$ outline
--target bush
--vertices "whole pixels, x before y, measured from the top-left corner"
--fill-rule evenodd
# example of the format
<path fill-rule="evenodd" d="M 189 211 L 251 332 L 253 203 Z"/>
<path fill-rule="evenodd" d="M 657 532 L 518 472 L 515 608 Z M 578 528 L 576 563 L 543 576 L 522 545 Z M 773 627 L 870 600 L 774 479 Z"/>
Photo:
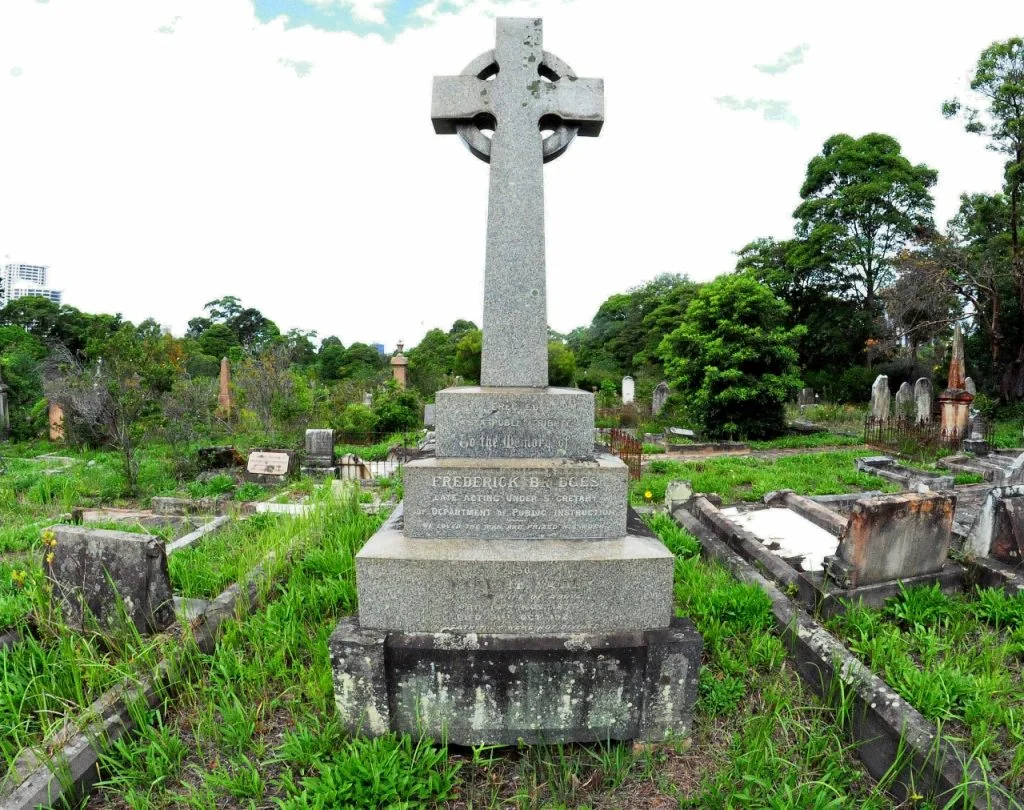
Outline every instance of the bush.
<path fill-rule="evenodd" d="M 754 438 L 772 438 L 785 432 L 785 403 L 801 386 L 797 365 L 796 342 L 803 333 L 803 327 L 787 328 L 788 306 L 773 295 L 769 289 L 749 276 L 722 276 L 704 287 L 689 305 L 682 324 L 663 339 L 659 349 L 668 375 L 674 380 L 673 389 L 686 395 L 690 403 L 689 411 L 703 427 L 703 433 L 711 438 L 739 437 Z"/>

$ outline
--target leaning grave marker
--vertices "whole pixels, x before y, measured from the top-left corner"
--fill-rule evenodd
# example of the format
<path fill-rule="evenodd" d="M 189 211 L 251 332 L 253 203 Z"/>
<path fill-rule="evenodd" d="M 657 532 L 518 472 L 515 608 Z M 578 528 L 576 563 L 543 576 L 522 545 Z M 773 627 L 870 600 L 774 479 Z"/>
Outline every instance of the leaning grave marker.
<path fill-rule="evenodd" d="M 475 155 L 490 164 L 481 386 L 438 391 L 436 402 L 437 457 L 409 462 L 405 468 L 405 502 L 356 557 L 360 614 L 340 621 L 330 641 L 337 707 L 348 731 L 380 735 L 392 730 L 426 734 L 464 745 L 631 739 L 657 740 L 690 731 L 702 640 L 688 620 L 672 618 L 673 556 L 654 536 L 626 529 L 628 471 L 622 460 L 593 452 L 593 394 L 577 390 L 548 388 L 544 248 L 543 163 L 560 155 L 577 134 L 597 136 L 603 119 L 603 82 L 578 78 L 565 63 L 541 48 L 541 20 L 500 18 L 497 22 L 497 47 L 470 63 L 462 75 L 435 78 L 432 117 L 437 134 L 459 134 Z M 496 127 L 488 140 L 477 124 Z M 540 126 L 556 126 L 545 139 Z"/>

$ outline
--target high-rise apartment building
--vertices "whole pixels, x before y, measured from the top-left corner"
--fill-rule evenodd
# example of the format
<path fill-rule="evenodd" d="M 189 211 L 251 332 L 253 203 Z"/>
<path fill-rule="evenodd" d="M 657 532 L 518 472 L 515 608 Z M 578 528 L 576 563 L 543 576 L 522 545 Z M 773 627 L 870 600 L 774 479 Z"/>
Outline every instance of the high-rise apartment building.
<path fill-rule="evenodd" d="M 48 266 L 34 265 L 18 263 L 5 263 L 0 274 L 0 307 L 11 301 L 30 296 L 36 296 L 43 297 L 57 304 L 61 303 L 62 291 L 47 286 Z"/>

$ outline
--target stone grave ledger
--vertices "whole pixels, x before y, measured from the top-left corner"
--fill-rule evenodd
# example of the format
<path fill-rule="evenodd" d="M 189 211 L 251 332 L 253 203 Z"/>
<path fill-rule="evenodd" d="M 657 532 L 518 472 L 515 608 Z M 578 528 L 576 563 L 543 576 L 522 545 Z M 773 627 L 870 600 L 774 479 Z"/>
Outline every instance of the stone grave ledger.
<path fill-rule="evenodd" d="M 639 739 L 652 740 L 688 733 L 695 699 L 701 640 L 689 620 L 673 618 L 674 557 L 642 523 L 628 519 L 628 468 L 619 458 L 594 450 L 594 395 L 576 389 L 548 388 L 543 219 L 543 163 L 561 154 L 576 135 L 597 135 L 603 115 L 603 86 L 600 80 L 578 79 L 566 64 L 542 48 L 540 19 L 498 19 L 496 47 L 472 62 L 461 75 L 435 78 L 432 118 L 437 133 L 461 135 L 473 154 L 491 165 L 480 386 L 438 390 L 434 407 L 436 454 L 404 465 L 404 502 L 355 557 L 359 615 L 339 622 L 330 642 L 337 708 L 349 732 L 415 731 L 463 745 Z M 491 139 L 478 130 L 479 115 L 498 121 Z M 557 115 L 562 125 L 545 138 L 539 121 Z"/>

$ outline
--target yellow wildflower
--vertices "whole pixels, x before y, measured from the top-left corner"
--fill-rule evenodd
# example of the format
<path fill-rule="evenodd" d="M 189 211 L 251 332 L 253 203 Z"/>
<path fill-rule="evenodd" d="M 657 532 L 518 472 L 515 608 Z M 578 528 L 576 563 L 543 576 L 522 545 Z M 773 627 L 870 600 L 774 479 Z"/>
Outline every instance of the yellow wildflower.
<path fill-rule="evenodd" d="M 12 580 L 15 585 L 19 586 L 23 586 L 26 580 L 27 572 L 23 570 L 13 570 L 11 573 Z"/>
<path fill-rule="evenodd" d="M 44 546 L 53 547 L 57 545 L 56 535 L 54 531 L 50 529 L 42 531 L 42 541 Z"/>
<path fill-rule="evenodd" d="M 653 495 L 653 494 L 650 490 L 646 490 L 644 494 L 644 498 L 648 501 L 652 499 Z"/>
<path fill-rule="evenodd" d="M 51 551 L 45 555 L 45 560 L 47 564 L 52 564 L 53 561 L 55 556 L 53 552 Z"/>

